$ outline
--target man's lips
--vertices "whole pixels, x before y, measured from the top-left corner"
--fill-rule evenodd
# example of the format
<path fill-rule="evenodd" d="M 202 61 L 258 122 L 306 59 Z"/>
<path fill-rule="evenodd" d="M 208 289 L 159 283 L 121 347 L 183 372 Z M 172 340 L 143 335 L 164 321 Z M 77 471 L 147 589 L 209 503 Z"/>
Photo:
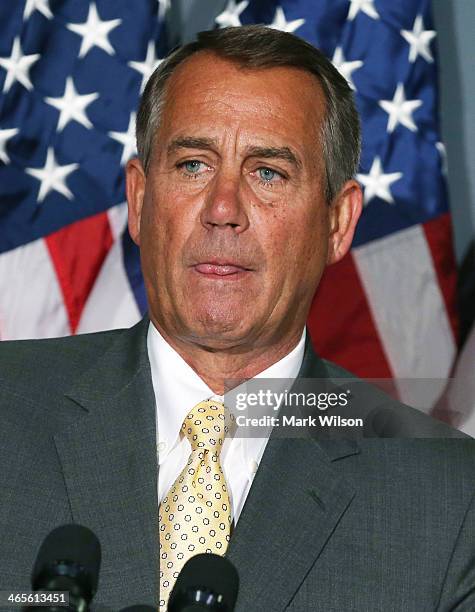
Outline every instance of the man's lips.
<path fill-rule="evenodd" d="M 228 263 L 211 263 L 207 262 L 205 263 L 199 263 L 194 266 L 195 270 L 200 273 L 205 275 L 228 276 L 251 271 L 248 268 L 234 264 Z"/>

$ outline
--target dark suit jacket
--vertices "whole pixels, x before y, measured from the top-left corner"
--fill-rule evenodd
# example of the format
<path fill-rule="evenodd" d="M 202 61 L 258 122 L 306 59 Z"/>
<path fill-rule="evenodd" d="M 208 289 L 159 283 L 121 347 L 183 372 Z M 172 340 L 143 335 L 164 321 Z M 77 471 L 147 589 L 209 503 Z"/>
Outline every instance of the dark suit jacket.
<path fill-rule="evenodd" d="M 236 611 L 331 611 L 458 612 L 475 610 L 475 442 L 471 439 L 448 439 L 457 433 L 402 405 L 401 409 L 435 439 L 414 440 L 370 438 L 358 440 L 270 439 L 227 552 L 239 571 L 241 583 Z M 73 521 L 90 527 L 98 536 L 104 552 L 95 609 L 118 609 L 138 602 L 154 605 L 157 600 L 158 548 L 157 464 L 154 397 L 146 345 L 147 318 L 131 329 L 60 339 L 0 343 L 0 589 L 28 590 L 30 573 L 40 543 L 55 526 Z M 308 343 L 300 377 L 330 377 L 345 375 L 341 369 L 316 357 Z M 382 399 L 365 398 L 371 411 Z"/>

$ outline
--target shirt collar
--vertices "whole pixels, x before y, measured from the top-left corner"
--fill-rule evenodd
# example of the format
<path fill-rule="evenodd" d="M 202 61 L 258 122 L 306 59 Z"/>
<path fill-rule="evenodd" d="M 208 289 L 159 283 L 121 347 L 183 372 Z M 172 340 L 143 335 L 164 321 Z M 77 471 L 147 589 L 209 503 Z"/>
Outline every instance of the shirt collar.
<path fill-rule="evenodd" d="M 167 450 L 159 455 L 159 464 L 163 461 L 168 453 L 175 445 L 179 437 L 181 426 L 186 415 L 190 409 L 201 401 L 212 398 L 219 399 L 208 386 L 172 347 L 165 340 L 154 325 L 150 322 L 147 339 L 147 344 L 157 408 L 158 439 L 159 449 L 163 444 Z"/>
<path fill-rule="evenodd" d="M 216 395 L 185 361 L 168 343 L 150 321 L 147 337 L 147 345 L 157 409 L 158 449 L 163 446 L 166 450 L 159 453 L 159 464 L 162 464 L 179 439 L 180 429 L 187 412 L 198 403 L 203 400 L 212 399 L 223 402 L 223 396 Z M 279 378 L 292 379 L 296 378 L 300 369 L 304 353 L 306 332 L 305 327 L 296 348 L 265 370 L 256 375 L 256 378 Z M 244 452 L 247 457 L 256 459 L 257 446 L 263 443 L 256 438 L 242 438 L 244 442 Z"/>

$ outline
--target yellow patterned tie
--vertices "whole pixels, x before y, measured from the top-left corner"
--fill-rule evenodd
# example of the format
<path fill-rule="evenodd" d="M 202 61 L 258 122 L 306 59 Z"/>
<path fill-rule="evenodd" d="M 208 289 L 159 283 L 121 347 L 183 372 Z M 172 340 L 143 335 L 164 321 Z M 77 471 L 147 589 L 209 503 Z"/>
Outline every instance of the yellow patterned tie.
<path fill-rule="evenodd" d="M 160 566 L 159 580 L 160 596 L 159 611 L 165 611 L 171 590 L 180 571 L 187 560 L 197 554 L 207 552 L 224 555 L 229 541 L 231 520 L 230 503 L 225 480 L 219 457 L 228 428 L 225 422 L 224 405 L 219 402 L 208 400 L 198 403 L 185 418 L 181 430 L 191 443 L 192 451 L 186 465 L 160 504 L 159 514 Z"/>

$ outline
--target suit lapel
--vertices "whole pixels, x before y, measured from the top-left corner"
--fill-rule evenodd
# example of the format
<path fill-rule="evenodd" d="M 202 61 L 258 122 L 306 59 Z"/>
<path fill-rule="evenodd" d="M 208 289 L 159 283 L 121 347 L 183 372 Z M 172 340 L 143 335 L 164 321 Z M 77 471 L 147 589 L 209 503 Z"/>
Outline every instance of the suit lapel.
<path fill-rule="evenodd" d="M 110 347 L 85 374 L 78 379 L 66 397 L 84 408 L 83 417 L 54 437 L 69 496 L 73 520 L 92 528 L 102 542 L 103 556 L 98 601 L 120 606 L 135 602 L 156 603 L 158 588 L 158 518 L 155 401 L 147 352 L 148 318 L 144 318 L 138 325 L 117 335 Z M 259 469 L 232 537 L 227 555 L 238 568 L 241 583 L 236 612 L 244 612 L 257 606 L 275 611 L 284 609 L 323 549 L 354 496 L 354 490 L 338 473 L 332 461 L 360 452 L 356 442 L 341 440 L 283 439 L 272 436 L 267 445 Z M 299 378 L 324 378 L 327 374 L 323 364 L 314 354 L 308 341 Z"/>
<path fill-rule="evenodd" d="M 353 440 L 313 440 L 309 435 L 302 439 L 286 439 L 272 435 L 268 442 L 259 468 L 240 517 L 231 539 L 227 555 L 236 566 L 240 577 L 240 586 L 236 612 L 243 612 L 258 607 L 264 610 L 284 610 L 325 546 L 355 495 L 353 487 L 340 476 L 333 461 L 359 453 L 359 446 Z M 328 376 L 323 362 L 316 357 L 308 340 L 299 378 L 323 378 Z"/>
<path fill-rule="evenodd" d="M 62 466 L 70 501 L 73 520 L 90 527 L 99 537 L 103 552 L 99 594 L 101 600 L 111 602 L 157 602 L 158 545 L 158 519 L 155 402 L 147 353 L 146 336 L 149 322 L 146 317 L 132 329 L 120 333 L 103 356 L 78 380 L 67 396 L 85 409 L 82 418 L 66 430 L 55 436 L 55 441 Z"/>

